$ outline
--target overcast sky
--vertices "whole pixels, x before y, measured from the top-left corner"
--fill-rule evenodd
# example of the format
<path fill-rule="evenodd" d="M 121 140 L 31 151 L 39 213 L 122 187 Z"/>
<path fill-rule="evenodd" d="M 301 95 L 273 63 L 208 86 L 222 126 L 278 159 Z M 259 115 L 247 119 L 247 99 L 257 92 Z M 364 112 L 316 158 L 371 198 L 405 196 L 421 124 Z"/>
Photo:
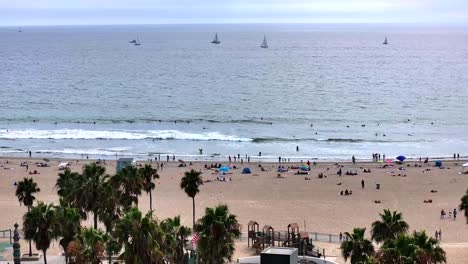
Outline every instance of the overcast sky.
<path fill-rule="evenodd" d="M 468 0 L 0 0 L 0 25 L 70 25 L 103 24 L 156 24 L 179 23 L 374 23 L 444 23 L 468 23 Z"/>

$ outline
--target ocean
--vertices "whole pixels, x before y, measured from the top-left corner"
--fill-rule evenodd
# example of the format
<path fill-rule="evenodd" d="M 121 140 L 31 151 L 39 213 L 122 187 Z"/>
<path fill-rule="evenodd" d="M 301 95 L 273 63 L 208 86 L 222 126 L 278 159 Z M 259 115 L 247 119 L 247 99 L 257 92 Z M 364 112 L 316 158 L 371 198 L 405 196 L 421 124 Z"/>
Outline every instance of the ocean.
<path fill-rule="evenodd" d="M 132 157 L 145 159 L 168 155 L 187 160 L 225 160 L 227 156 L 248 155 L 253 159 L 278 160 L 279 156 L 296 160 L 349 160 L 352 154 L 361 159 L 370 159 L 373 152 L 391 157 L 402 155 L 416 158 L 420 156 L 449 157 L 456 153 L 466 157 L 468 150 L 468 29 L 460 27 L 438 27 L 407 25 L 335 25 L 293 24 L 231 25 L 160 25 L 23 27 L 21 34 L 16 27 L 0 27 L 0 156 L 27 156 L 30 150 L 35 157 L 100 158 Z M 270 48 L 264 50 L 259 47 L 265 35 Z M 215 45 L 210 43 L 217 32 L 222 43 Z M 138 38 L 143 45 L 136 46 L 128 42 Z M 386 36 L 390 45 L 381 45 Z"/>

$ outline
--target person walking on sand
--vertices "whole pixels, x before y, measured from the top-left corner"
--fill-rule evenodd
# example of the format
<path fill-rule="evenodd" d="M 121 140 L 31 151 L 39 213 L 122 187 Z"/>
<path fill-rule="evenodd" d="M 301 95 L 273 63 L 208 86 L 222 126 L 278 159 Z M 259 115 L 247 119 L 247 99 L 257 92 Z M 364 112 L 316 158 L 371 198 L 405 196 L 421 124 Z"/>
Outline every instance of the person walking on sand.
<path fill-rule="evenodd" d="M 438 233 L 437 229 L 435 232 L 435 239 L 438 240 L 439 240 Z"/>
<path fill-rule="evenodd" d="M 442 239 L 442 232 L 440 228 L 439 230 L 438 235 L 440 242 Z"/>
<path fill-rule="evenodd" d="M 365 187 L 365 183 L 363 179 L 361 182 L 362 189 L 366 188 Z"/>
<path fill-rule="evenodd" d="M 356 160 L 355 161 L 355 156 L 353 154 L 352 159 L 352 163 L 355 164 Z"/>
<path fill-rule="evenodd" d="M 453 211 L 454 222 L 456 220 L 457 214 L 457 210 L 456 207 Z"/>

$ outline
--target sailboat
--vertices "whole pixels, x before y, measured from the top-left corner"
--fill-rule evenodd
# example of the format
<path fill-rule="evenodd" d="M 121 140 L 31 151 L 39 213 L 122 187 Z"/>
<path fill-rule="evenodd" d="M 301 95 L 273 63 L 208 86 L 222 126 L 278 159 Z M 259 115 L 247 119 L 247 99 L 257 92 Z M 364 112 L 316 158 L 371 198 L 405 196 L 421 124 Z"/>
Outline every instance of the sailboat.
<path fill-rule="evenodd" d="M 388 45 L 387 37 L 385 37 L 385 39 L 383 43 L 381 44 L 385 45 Z"/>
<path fill-rule="evenodd" d="M 266 37 L 265 35 L 262 43 L 260 46 L 262 48 L 268 48 L 267 39 L 266 41 Z"/>
<path fill-rule="evenodd" d="M 216 33 L 214 38 L 212 42 L 210 43 L 215 44 L 220 44 L 221 43 L 218 37 L 217 33 Z"/>
<path fill-rule="evenodd" d="M 134 43 L 135 46 L 140 46 L 141 44 L 141 43 L 138 37 L 137 38 L 137 39 Z"/>

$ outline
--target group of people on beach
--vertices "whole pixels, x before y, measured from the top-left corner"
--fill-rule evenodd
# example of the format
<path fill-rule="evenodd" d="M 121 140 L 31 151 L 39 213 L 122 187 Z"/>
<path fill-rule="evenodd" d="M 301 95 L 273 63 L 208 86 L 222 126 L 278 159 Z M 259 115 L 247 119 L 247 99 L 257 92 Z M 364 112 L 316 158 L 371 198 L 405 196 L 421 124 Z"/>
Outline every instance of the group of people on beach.
<path fill-rule="evenodd" d="M 453 216 L 453 220 L 456 220 L 457 214 L 457 210 L 456 208 L 451 212 L 450 210 L 448 213 L 448 218 L 452 218 L 452 214 Z M 445 219 L 446 218 L 446 214 L 445 210 L 442 209 L 440 215 L 441 219 Z"/>
<path fill-rule="evenodd" d="M 372 160 L 375 161 L 385 160 L 385 155 L 384 153 L 381 157 L 381 154 L 379 153 L 372 153 Z M 382 156 L 383 159 L 381 159 Z"/>

